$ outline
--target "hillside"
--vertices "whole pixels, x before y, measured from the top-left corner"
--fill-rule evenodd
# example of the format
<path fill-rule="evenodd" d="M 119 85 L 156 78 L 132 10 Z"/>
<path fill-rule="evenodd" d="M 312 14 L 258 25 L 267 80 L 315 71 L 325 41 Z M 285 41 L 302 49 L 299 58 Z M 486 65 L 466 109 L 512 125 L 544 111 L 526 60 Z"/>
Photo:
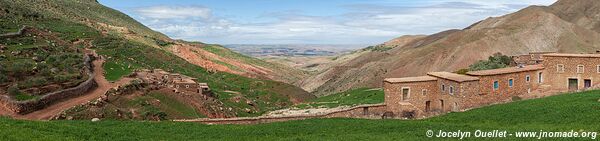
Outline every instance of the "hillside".
<path fill-rule="evenodd" d="M 353 119 L 314 119 L 253 125 L 206 125 L 195 123 L 167 122 L 108 121 L 91 122 L 86 121 L 22 121 L 4 118 L 0 118 L 0 127 L 7 130 L 0 130 L 0 136 L 7 140 L 29 139 L 34 140 L 100 140 L 108 138 L 115 140 L 194 140 L 200 137 L 205 140 L 357 140 L 449 140 L 442 138 L 426 138 L 426 130 L 463 131 L 469 131 L 482 130 L 487 131 L 498 130 L 511 132 L 522 131 L 536 132 L 542 131 L 579 132 L 594 132 L 600 130 L 600 126 L 592 123 L 598 123 L 600 90 L 581 93 L 560 95 L 537 99 L 520 101 L 490 106 L 464 112 L 450 114 L 423 120 L 375 120 Z M 597 139 L 597 134 L 592 137 L 580 138 L 542 138 L 548 140 L 582 140 Z M 492 140 L 537 140 L 537 138 L 517 138 L 508 136 L 508 138 L 485 138 Z M 470 137 L 463 140 L 481 140 L 481 138 Z"/>
<path fill-rule="evenodd" d="M 106 7 L 93 0 L 62 0 L 58 1 L 28 0 L 17 0 L 15 1 L 0 1 L 0 29 L 1 33 L 15 32 L 24 25 L 48 35 L 43 37 L 58 37 L 49 39 L 36 40 L 54 47 L 53 42 L 62 42 L 71 49 L 49 50 L 53 53 L 72 53 L 82 55 L 84 54 L 75 48 L 86 48 L 95 50 L 99 54 L 105 57 L 107 61 L 104 65 L 105 75 L 108 80 L 115 81 L 137 69 L 161 69 L 197 78 L 199 82 L 208 83 L 218 97 L 225 105 L 234 109 L 238 116 L 248 116 L 259 115 L 265 111 L 282 108 L 298 102 L 315 97 L 300 88 L 278 81 L 294 81 L 294 74 L 302 74 L 302 72 L 294 71 L 284 67 L 234 53 L 217 45 L 210 45 L 173 40 L 160 33 L 153 31 L 126 15 L 115 10 Z M 201 52 L 200 59 L 182 57 L 171 49 L 182 45 L 187 49 Z M 33 42 L 22 42 L 16 46 L 3 41 L 1 45 L 8 45 L 9 50 L 23 46 L 35 50 L 47 50 L 48 45 L 38 45 Z M 204 65 L 195 62 L 204 62 L 210 64 L 219 64 L 232 71 L 221 70 L 212 68 L 216 65 Z M 232 97 L 243 98 L 256 103 L 252 105 L 236 102 Z M 289 74 L 289 79 L 283 79 L 287 74 Z M 36 68 L 40 69 L 53 69 L 51 68 Z M 254 109 L 249 111 L 244 109 Z"/>
<path fill-rule="evenodd" d="M 380 87 L 383 79 L 387 77 L 399 77 L 423 75 L 431 71 L 454 71 L 465 68 L 471 64 L 499 52 L 506 55 L 518 55 L 533 52 L 591 53 L 600 50 L 600 36 L 598 29 L 600 18 L 596 18 L 600 10 L 600 2 L 592 0 L 561 0 L 550 6 L 531 6 L 511 14 L 486 19 L 460 30 L 450 30 L 404 42 L 396 47 L 367 53 L 341 64 L 310 78 L 304 82 L 303 88 L 319 95 L 325 95 L 359 87 Z"/>

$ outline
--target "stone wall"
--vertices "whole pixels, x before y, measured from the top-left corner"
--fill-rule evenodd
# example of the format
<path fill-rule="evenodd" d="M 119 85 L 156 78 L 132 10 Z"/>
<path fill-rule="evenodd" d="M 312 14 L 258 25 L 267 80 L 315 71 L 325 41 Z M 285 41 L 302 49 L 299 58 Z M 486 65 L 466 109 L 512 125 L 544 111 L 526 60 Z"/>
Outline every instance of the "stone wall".
<path fill-rule="evenodd" d="M 551 91 L 560 92 L 569 92 L 569 85 L 568 83 L 569 79 L 577 79 L 578 83 L 578 91 L 585 90 L 584 85 L 584 80 L 588 79 L 592 81 L 592 87 L 600 85 L 600 74 L 598 71 L 598 67 L 600 64 L 600 58 L 592 57 L 568 57 L 548 56 L 544 56 L 544 65 L 546 69 L 543 73 L 543 80 L 544 85 L 550 85 Z M 584 69 L 582 73 L 577 73 L 577 65 L 582 65 Z M 564 71 L 557 71 L 558 64 L 564 66 Z"/>
<path fill-rule="evenodd" d="M 10 38 L 19 36 L 24 35 L 22 34 L 26 31 L 24 30 L 27 30 L 27 26 L 23 26 L 23 27 L 19 29 L 19 31 L 11 33 L 0 34 L 0 38 Z"/>
<path fill-rule="evenodd" d="M 219 119 L 211 118 L 207 118 L 187 120 L 175 120 L 173 121 L 188 122 L 195 122 L 209 124 L 255 124 L 277 122 L 295 120 L 301 120 L 315 118 L 358 118 L 377 119 L 381 119 L 387 109 L 385 104 L 374 104 L 370 105 L 364 105 L 356 106 L 352 108 L 333 112 L 322 114 L 313 114 L 290 116 L 283 116 L 261 117 L 252 117 L 230 118 L 217 118 Z"/>
<path fill-rule="evenodd" d="M 533 71 L 528 71 L 505 74 L 490 75 L 482 76 L 478 76 L 480 79 L 477 86 L 471 86 L 472 92 L 463 98 L 462 110 L 466 109 L 470 109 L 487 105 L 494 103 L 505 101 L 510 101 L 514 97 L 520 97 L 526 95 L 532 95 L 538 88 L 540 84 L 537 80 L 538 74 L 542 70 L 531 70 Z M 499 85 L 498 89 L 494 89 L 494 82 L 497 81 Z M 509 80 L 513 79 L 513 87 L 509 86 Z M 529 76 L 529 81 L 527 81 L 527 76 Z"/>
<path fill-rule="evenodd" d="M 426 109 L 426 105 L 425 102 L 440 98 L 439 91 L 440 93 L 440 88 L 436 85 L 439 83 L 435 80 L 431 81 L 415 82 L 400 83 L 396 83 L 384 82 L 385 103 L 387 106 L 387 111 L 394 113 L 394 115 L 398 115 L 404 112 L 410 111 L 414 111 L 418 113 L 425 113 L 422 109 Z M 409 92 L 409 97 L 403 99 L 402 94 L 402 88 L 408 88 Z M 433 106 L 433 104 L 430 108 L 431 111 L 438 110 L 436 111 L 442 110 L 437 106 Z M 413 108 L 406 108 L 408 107 L 415 107 Z"/>
<path fill-rule="evenodd" d="M 20 114 L 25 114 L 41 109 L 45 108 L 47 106 L 59 101 L 63 100 L 67 98 L 79 96 L 84 94 L 88 91 L 93 89 L 98 86 L 94 78 L 93 66 L 92 62 L 94 58 L 92 56 L 86 55 L 84 58 L 85 69 L 88 74 L 89 78 L 75 87 L 49 93 L 44 95 L 38 99 L 34 99 L 23 101 L 17 101 L 5 95 L 0 96 L 0 105 L 12 112 Z"/>

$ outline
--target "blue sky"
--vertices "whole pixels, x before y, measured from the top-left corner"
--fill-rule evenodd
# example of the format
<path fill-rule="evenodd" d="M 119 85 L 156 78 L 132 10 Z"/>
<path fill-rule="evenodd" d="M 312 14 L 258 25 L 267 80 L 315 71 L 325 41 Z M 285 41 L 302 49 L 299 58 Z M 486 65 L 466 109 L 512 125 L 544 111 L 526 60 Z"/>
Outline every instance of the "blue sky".
<path fill-rule="evenodd" d="M 421 0 L 417 1 L 399 0 L 151 0 L 99 0 L 100 3 L 123 12 L 127 14 L 149 27 L 153 29 L 166 34 L 172 38 L 222 44 L 377 44 L 402 35 L 431 34 L 450 29 L 463 28 L 473 23 L 488 17 L 499 16 L 513 12 L 530 5 L 551 5 L 556 0 Z"/>

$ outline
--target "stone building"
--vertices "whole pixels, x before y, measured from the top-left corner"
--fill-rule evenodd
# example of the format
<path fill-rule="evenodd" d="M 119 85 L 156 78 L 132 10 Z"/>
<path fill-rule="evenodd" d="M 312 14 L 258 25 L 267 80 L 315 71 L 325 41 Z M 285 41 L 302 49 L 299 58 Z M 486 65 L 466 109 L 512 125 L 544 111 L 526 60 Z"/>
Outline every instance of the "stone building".
<path fill-rule="evenodd" d="M 173 92 L 189 94 L 194 94 L 194 93 L 207 95 L 211 95 L 210 93 L 211 91 L 207 83 L 197 83 L 194 78 L 179 74 L 175 73 L 170 73 L 160 69 L 156 69 L 152 70 L 143 69 L 136 72 L 135 75 L 136 77 L 141 79 L 146 82 L 159 86 L 173 89 Z"/>
<path fill-rule="evenodd" d="M 544 80 L 543 87 L 545 91 L 556 92 L 578 91 L 593 88 L 598 88 L 600 85 L 600 54 L 558 54 L 550 54 L 544 55 L 545 62 L 543 63 L 546 68 L 543 75 Z"/>
<path fill-rule="evenodd" d="M 508 102 L 515 98 L 528 97 L 538 97 L 535 95 L 542 95 L 555 94 L 564 92 L 585 90 L 600 87 L 600 54 L 569 54 L 547 53 L 533 53 L 528 55 L 530 58 L 528 63 L 519 65 L 515 67 L 504 68 L 498 69 L 468 72 L 464 75 L 447 72 L 430 72 L 426 76 L 398 78 L 388 78 L 384 80 L 385 104 L 388 111 L 393 113 L 397 116 L 407 115 L 405 113 L 415 113 L 417 117 L 426 117 L 454 111 L 454 112 L 461 111 L 497 103 Z"/>
<path fill-rule="evenodd" d="M 511 64 L 511 66 L 528 65 L 532 65 L 541 64 L 543 61 L 542 55 L 547 54 L 554 53 L 556 52 L 532 52 L 530 53 L 525 55 L 511 56 L 512 60 L 513 60 L 513 64 Z"/>

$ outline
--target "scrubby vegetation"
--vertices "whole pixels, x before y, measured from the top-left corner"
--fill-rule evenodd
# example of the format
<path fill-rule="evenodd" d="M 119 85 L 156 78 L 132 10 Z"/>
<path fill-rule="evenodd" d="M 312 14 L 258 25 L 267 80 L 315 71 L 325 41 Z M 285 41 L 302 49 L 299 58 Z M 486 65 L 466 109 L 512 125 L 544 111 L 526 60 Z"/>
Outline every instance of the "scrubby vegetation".
<path fill-rule="evenodd" d="M 14 39 L 3 41 L 9 50 L 3 52 L 0 57 L 1 64 L 0 69 L 0 82 L 11 83 L 17 78 L 12 76 L 29 76 L 40 79 L 22 79 L 23 83 L 17 86 L 23 89 L 29 87 L 43 86 L 53 83 L 63 83 L 71 86 L 85 80 L 87 76 L 77 69 L 81 66 L 82 58 L 81 47 L 90 47 L 105 57 L 107 61 L 104 66 L 106 78 L 110 81 L 117 80 L 123 76 L 130 74 L 133 70 L 142 68 L 149 69 L 163 69 L 170 72 L 178 73 L 197 78 L 199 82 L 208 83 L 220 100 L 238 112 L 237 116 L 257 116 L 267 111 L 286 107 L 292 104 L 288 97 L 312 98 L 310 94 L 299 88 L 291 85 L 275 81 L 254 79 L 232 74 L 220 72 L 210 72 L 203 68 L 189 63 L 159 47 L 172 45 L 170 39 L 160 33 L 151 30 L 124 14 L 101 5 L 93 0 L 69 0 L 34 2 L 24 0 L 0 1 L 0 31 L 7 32 L 15 32 L 25 24 L 57 38 L 45 39 L 40 36 L 35 37 L 31 36 L 21 37 L 17 43 Z M 216 48 L 206 48 L 226 57 L 236 57 L 256 64 L 265 62 Z M 234 102 L 231 98 L 240 96 L 253 102 L 252 106 L 243 102 Z M 34 50 L 29 52 L 23 51 L 19 53 L 29 55 L 19 58 L 10 54 L 15 50 Z M 38 51 L 52 50 L 52 53 L 42 53 Z M 52 76 L 45 78 L 37 76 L 36 74 Z M 224 91 L 233 91 L 240 94 L 233 94 Z M 43 56 L 36 59 L 31 58 L 36 56 Z M 43 65 L 45 60 L 47 66 Z"/>
<path fill-rule="evenodd" d="M 232 74 L 220 72 L 211 72 L 201 67 L 191 64 L 180 58 L 163 50 L 158 49 L 146 46 L 144 44 L 123 40 L 117 38 L 103 37 L 105 38 L 95 40 L 93 44 L 100 55 L 110 56 L 107 60 L 109 64 L 128 64 L 126 65 L 117 65 L 104 68 L 114 68 L 106 71 L 108 78 L 113 79 L 117 79 L 126 74 L 127 70 L 139 68 L 159 68 L 171 72 L 179 73 L 196 78 L 201 82 L 207 82 L 213 91 L 217 94 L 218 98 L 228 106 L 232 107 L 238 112 L 238 116 L 256 116 L 268 111 L 287 107 L 292 104 L 284 93 L 290 95 L 303 95 L 302 90 L 294 86 L 278 82 L 267 80 L 260 80 L 248 78 Z M 237 103 L 231 100 L 235 95 L 224 91 L 234 91 L 243 94 L 242 96 L 256 102 L 256 105 L 249 105 L 244 102 Z M 259 109 L 247 112 L 243 109 Z"/>
<path fill-rule="evenodd" d="M 360 89 L 355 89 L 340 93 L 330 95 L 317 98 L 304 103 L 296 105 L 295 107 L 302 108 L 318 108 L 322 107 L 326 108 L 330 108 L 342 106 L 352 106 L 364 104 L 375 104 L 384 102 L 384 93 L 382 89 L 362 88 L 358 88 Z"/>
<path fill-rule="evenodd" d="M 0 136 L 7 140 L 27 139 L 32 140 L 102 140 L 108 138 L 112 140 L 249 140 L 445 140 L 445 138 L 430 138 L 426 137 L 427 130 L 461 131 L 492 130 L 505 130 L 509 132 L 522 131 L 531 131 L 536 132 L 541 130 L 548 131 L 599 131 L 598 119 L 600 106 L 598 100 L 600 96 L 600 90 L 580 93 L 561 95 L 538 99 L 521 101 L 505 104 L 491 106 L 459 113 L 454 113 L 423 120 L 374 120 L 352 119 L 315 119 L 254 125 L 206 125 L 195 123 L 161 122 L 102 121 L 98 122 L 82 121 L 53 121 L 49 122 L 35 121 L 24 121 L 8 119 L 0 119 L 0 128 L 9 130 L 0 130 Z M 549 140 L 588 140 L 591 138 L 543 138 Z M 506 138 L 485 138 L 492 140 L 519 140 L 513 137 Z M 537 138 L 520 138 L 520 140 L 537 140 Z M 480 140 L 483 138 L 467 138 L 463 140 Z"/>
<path fill-rule="evenodd" d="M 369 51 L 384 52 L 389 50 L 393 48 L 395 47 L 393 47 L 382 45 L 377 45 L 375 46 L 369 46 L 366 48 L 362 49 L 362 51 Z"/>
<path fill-rule="evenodd" d="M 469 70 L 474 71 L 481 70 L 485 70 L 503 68 L 508 67 L 512 61 L 512 60 L 509 56 L 503 55 L 501 53 L 497 53 L 492 56 L 489 57 L 488 60 L 481 60 L 469 66 Z"/>
<path fill-rule="evenodd" d="M 84 71 L 84 63 L 83 54 L 80 49 L 74 47 L 73 41 L 79 39 L 84 39 L 99 35 L 97 31 L 91 30 L 84 25 L 75 23 L 68 23 L 58 19 L 50 18 L 39 12 L 28 10 L 24 7 L 8 4 L 6 0 L 0 3 L 0 34 L 5 34 L 11 32 L 18 32 L 22 27 L 27 26 L 27 31 L 23 35 L 5 38 L 0 38 L 0 88 L 7 89 L 7 87 L 13 87 L 12 92 L 9 94 L 18 100 L 26 100 L 35 98 L 41 94 L 66 88 L 75 86 L 89 78 Z"/>

